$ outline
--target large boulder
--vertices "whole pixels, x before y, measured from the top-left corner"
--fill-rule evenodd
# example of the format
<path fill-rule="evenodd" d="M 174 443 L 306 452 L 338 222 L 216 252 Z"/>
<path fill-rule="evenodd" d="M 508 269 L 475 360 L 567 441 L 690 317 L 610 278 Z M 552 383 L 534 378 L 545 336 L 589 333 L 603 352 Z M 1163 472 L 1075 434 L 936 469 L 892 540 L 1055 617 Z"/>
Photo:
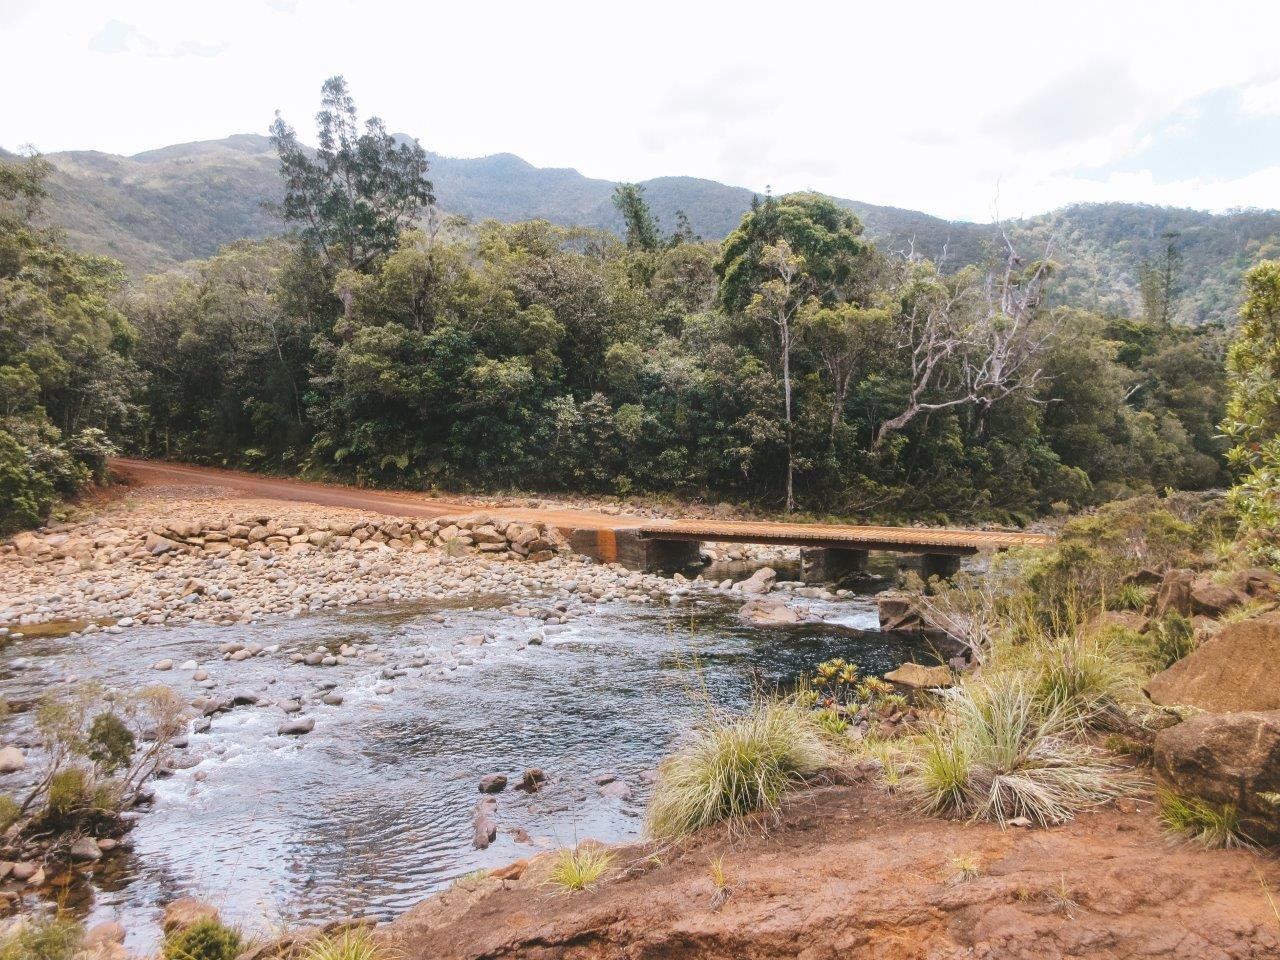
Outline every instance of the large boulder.
<path fill-rule="evenodd" d="M 1167 613 L 1174 612 L 1188 617 L 1192 612 L 1192 602 L 1191 597 L 1192 585 L 1195 580 L 1195 573 L 1187 569 L 1173 569 L 1166 572 L 1157 589 L 1153 601 L 1153 619 L 1163 618 Z"/>
<path fill-rule="evenodd" d="M 743 592 L 751 594 L 763 594 L 769 592 L 776 581 L 777 575 L 775 569 L 768 567 L 759 568 L 748 578 L 742 581 L 738 585 Z"/>
<path fill-rule="evenodd" d="M 933 689 L 951 687 L 954 681 L 950 668 L 944 665 L 928 666 L 908 661 L 895 670 L 885 674 L 883 678 L 893 683 L 915 689 Z"/>
<path fill-rule="evenodd" d="M 919 597 L 907 592 L 896 590 L 887 590 L 876 595 L 877 606 L 881 631 L 889 632 L 930 633 L 939 636 L 945 635 L 946 631 L 931 621 Z"/>
<path fill-rule="evenodd" d="M 767 599 L 761 598 L 748 601 L 739 609 L 738 616 L 745 622 L 754 626 L 790 626 L 800 623 L 803 619 L 802 613 L 779 599 Z"/>
<path fill-rule="evenodd" d="M 0 773 L 9 773 L 21 771 L 26 768 L 26 760 L 23 751 L 15 746 L 6 746 L 0 749 Z"/>
<path fill-rule="evenodd" d="M 1247 594 L 1226 584 L 1217 582 L 1210 577 L 1200 577 L 1192 582 L 1190 590 L 1191 611 L 1193 615 L 1202 615 L 1210 617 L 1219 617 L 1249 600 Z"/>
<path fill-rule="evenodd" d="M 1154 703 L 1164 706 L 1188 706 L 1215 713 L 1280 709 L 1280 616 L 1272 614 L 1227 625 L 1203 642 L 1191 653 L 1148 681 L 1145 691 Z"/>
<path fill-rule="evenodd" d="M 1203 714 L 1157 733 L 1154 750 L 1154 767 L 1158 785 L 1184 797 L 1198 798 L 1216 805 L 1234 805 L 1239 813 L 1242 827 L 1248 837 L 1262 843 L 1280 843 L 1280 711 L 1258 711 L 1217 714 Z"/>

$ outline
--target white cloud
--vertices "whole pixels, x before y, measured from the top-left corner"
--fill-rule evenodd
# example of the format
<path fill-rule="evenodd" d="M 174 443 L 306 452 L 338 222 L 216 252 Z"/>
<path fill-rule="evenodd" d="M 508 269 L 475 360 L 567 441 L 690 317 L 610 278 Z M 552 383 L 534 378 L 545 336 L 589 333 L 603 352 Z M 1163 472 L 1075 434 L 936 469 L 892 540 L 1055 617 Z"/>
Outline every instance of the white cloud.
<path fill-rule="evenodd" d="M 1251 85 L 1244 88 L 1241 92 L 1241 108 L 1245 114 L 1253 116 L 1280 116 L 1280 77 L 1268 82 Z"/>
<path fill-rule="evenodd" d="M 1153 18 L 1144 5 L 1080 0 L 1069 11 L 1007 0 L 978 6 L 922 0 L 911 5 L 741 2 L 733 6 L 652 0 L 641 17 L 621 6 L 579 2 L 440 4 L 307 0 L 189 0 L 65 0 L 61 4 L 24 5 L 19 21 L 0 33 L 0 84 L 32 94 L 9 98 L 0 116 L 0 145 L 34 142 L 43 149 L 92 148 L 122 153 L 265 128 L 277 107 L 305 135 L 325 76 L 344 73 L 360 105 L 440 153 L 462 157 L 509 150 L 540 166 L 572 166 L 591 176 L 633 180 L 684 173 L 775 192 L 810 187 L 843 196 L 971 219 L 990 217 L 998 190 L 1002 215 L 1013 216 L 1131 188 L 1145 197 L 1166 196 L 1272 206 L 1280 203 L 1266 176 L 1223 179 L 1223 172 L 1205 168 L 1195 185 L 1086 178 L 1079 171 L 1134 158 L 1196 99 L 1213 90 L 1239 89 L 1244 109 L 1268 113 L 1274 58 L 1280 4 L 1170 2 Z"/>

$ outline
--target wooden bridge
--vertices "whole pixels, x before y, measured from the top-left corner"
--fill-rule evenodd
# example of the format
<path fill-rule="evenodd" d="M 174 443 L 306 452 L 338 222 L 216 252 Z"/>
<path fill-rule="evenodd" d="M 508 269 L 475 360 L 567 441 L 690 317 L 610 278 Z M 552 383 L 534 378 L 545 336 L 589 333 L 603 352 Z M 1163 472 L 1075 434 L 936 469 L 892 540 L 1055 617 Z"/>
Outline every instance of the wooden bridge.
<path fill-rule="evenodd" d="M 815 578 L 834 579 L 864 569 L 870 550 L 920 555 L 926 574 L 951 575 L 958 567 L 960 558 L 983 551 L 996 551 L 1018 546 L 1040 546 L 1048 543 L 1048 536 L 1033 533 L 937 528 L 728 521 L 679 520 L 651 522 L 629 527 L 581 528 L 566 531 L 575 550 L 605 562 L 617 562 L 636 569 L 678 568 L 697 563 L 701 542 L 775 544 L 801 547 L 805 566 Z"/>

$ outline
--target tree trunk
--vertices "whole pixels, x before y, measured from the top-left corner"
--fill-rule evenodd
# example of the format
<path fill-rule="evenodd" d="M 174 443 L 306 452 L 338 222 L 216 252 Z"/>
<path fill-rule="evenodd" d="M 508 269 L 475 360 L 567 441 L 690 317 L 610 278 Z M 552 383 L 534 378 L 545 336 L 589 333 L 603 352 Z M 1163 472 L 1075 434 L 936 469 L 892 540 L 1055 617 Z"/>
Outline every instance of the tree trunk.
<path fill-rule="evenodd" d="M 786 432 L 787 459 L 786 476 L 786 512 L 793 512 L 795 506 L 793 476 L 793 439 L 791 393 L 789 324 L 785 320 L 780 325 L 781 329 L 784 393 L 784 412 Z"/>

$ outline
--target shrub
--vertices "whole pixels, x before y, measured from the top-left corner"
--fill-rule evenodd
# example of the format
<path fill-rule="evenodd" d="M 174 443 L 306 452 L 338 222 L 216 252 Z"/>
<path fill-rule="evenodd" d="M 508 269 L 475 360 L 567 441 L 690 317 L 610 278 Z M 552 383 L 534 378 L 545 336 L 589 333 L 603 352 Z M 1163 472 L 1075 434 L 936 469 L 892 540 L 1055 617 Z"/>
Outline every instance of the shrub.
<path fill-rule="evenodd" d="M 559 851 L 550 873 L 550 882 L 567 891 L 577 891 L 591 888 L 596 884 L 613 863 L 615 855 L 593 844 Z"/>
<path fill-rule="evenodd" d="M 53 485 L 49 478 L 32 463 L 25 448 L 8 432 L 0 429 L 0 536 L 23 528 L 36 526 L 47 517 L 55 498 Z"/>
<path fill-rule="evenodd" d="M 387 955 L 374 938 L 370 927 L 362 925 L 348 928 L 340 933 L 316 938 L 308 942 L 302 953 L 302 960 L 383 960 Z"/>
<path fill-rule="evenodd" d="M 917 767 L 912 774 L 912 787 L 925 811 L 1003 822 L 1022 816 L 1041 825 L 1070 821 L 1078 810 L 1111 799 L 1127 787 L 1127 776 L 1099 752 L 1073 738 L 1079 722 L 1064 705 L 1045 709 L 1024 675 L 1009 673 L 947 691 L 945 716 L 927 732 Z"/>
<path fill-rule="evenodd" d="M 1157 795 L 1157 804 L 1160 818 L 1170 830 L 1180 835 L 1197 841 L 1211 848 L 1222 848 L 1248 845 L 1249 841 L 1241 827 L 1237 808 L 1233 804 L 1217 805 L 1195 798 L 1184 797 L 1170 790 L 1160 790 Z"/>
<path fill-rule="evenodd" d="M 734 716 L 713 710 L 693 731 L 685 744 L 661 764 L 660 775 L 648 812 L 648 825 L 651 835 L 664 839 L 678 838 L 707 825 L 761 811 L 776 815 L 785 792 L 830 766 L 834 754 L 805 711 L 792 701 L 772 701 L 754 704 L 746 713 Z"/>
<path fill-rule="evenodd" d="M 1153 668 L 1158 671 L 1166 669 L 1192 652 L 1195 648 L 1195 632 L 1192 623 L 1184 616 L 1174 611 L 1170 611 L 1160 620 L 1153 623 L 1148 631 L 1147 638 L 1147 651 L 1149 660 Z"/>
<path fill-rule="evenodd" d="M 811 713 L 810 718 L 822 731 L 836 737 L 844 735 L 849 729 L 850 723 L 840 712 L 833 708 L 824 708 Z"/>
<path fill-rule="evenodd" d="M 162 953 L 164 960 L 235 960 L 245 945 L 239 933 L 216 919 L 208 918 L 176 931 L 165 938 Z"/>
<path fill-rule="evenodd" d="M 1034 694 L 1045 713 L 1061 712 L 1067 719 L 1087 724 L 1108 704 L 1125 701 L 1136 688 L 1136 673 L 1127 659 L 1127 653 L 1103 636 L 1088 637 L 1070 636 L 1036 644 L 1028 652 L 1028 660 L 1038 665 Z"/>
<path fill-rule="evenodd" d="M 1155 594 L 1153 588 L 1130 582 L 1121 584 L 1114 592 L 1107 606 L 1111 610 L 1142 610 Z"/>
<path fill-rule="evenodd" d="M 0 960 L 69 960 L 75 953 L 83 937 L 83 928 L 79 923 L 60 915 L 42 917 L 22 917 L 0 940 Z"/>
<path fill-rule="evenodd" d="M 107 712 L 96 715 L 89 729 L 87 755 L 103 773 L 110 775 L 129 764 L 133 757 L 136 743 L 133 733 L 123 721 L 113 713 Z"/>
<path fill-rule="evenodd" d="M 92 782 L 88 771 L 80 766 L 71 766 L 54 773 L 49 782 L 46 803 L 46 812 L 49 817 L 58 820 L 64 819 L 89 805 L 92 794 Z"/>

